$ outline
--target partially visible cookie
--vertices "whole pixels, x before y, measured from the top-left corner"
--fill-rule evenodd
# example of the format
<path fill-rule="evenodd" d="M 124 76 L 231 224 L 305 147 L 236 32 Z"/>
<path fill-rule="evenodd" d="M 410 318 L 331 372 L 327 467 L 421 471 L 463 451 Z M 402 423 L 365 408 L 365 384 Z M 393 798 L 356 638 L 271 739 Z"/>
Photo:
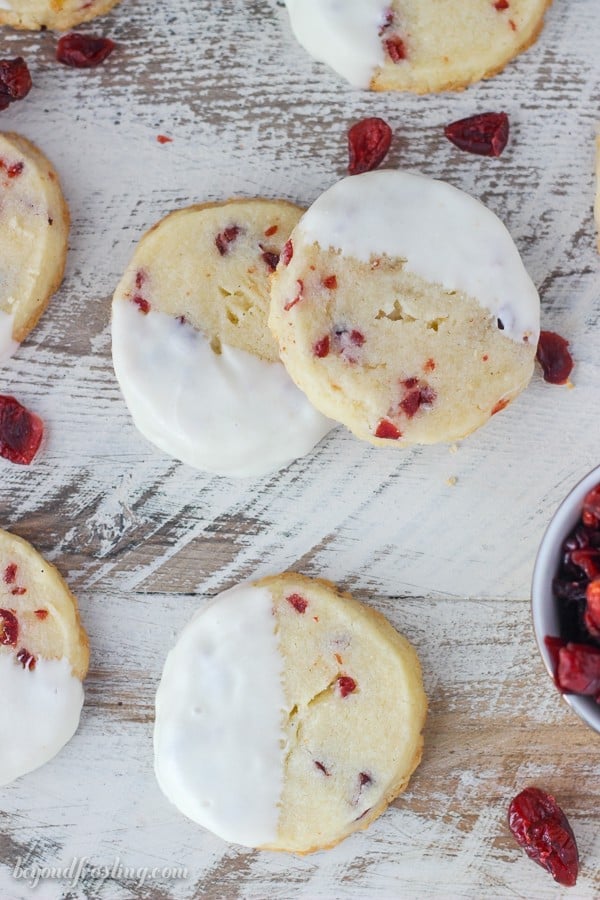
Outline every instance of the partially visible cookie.
<path fill-rule="evenodd" d="M 0 212 L 0 361 L 10 356 L 35 325 L 61 282 L 64 274 L 70 221 L 68 208 L 62 193 L 57 173 L 51 164 L 36 146 L 20 135 L 13 133 L 0 133 L 0 186 L 2 197 Z"/>
<path fill-rule="evenodd" d="M 251 476 L 266 474 L 307 453 L 333 425 L 318 414 L 292 382 L 279 360 L 277 346 L 267 326 L 270 277 L 278 262 L 280 251 L 303 211 L 287 202 L 256 199 L 195 206 L 169 214 L 143 237 L 113 298 L 112 317 L 113 360 L 115 371 L 134 422 L 142 434 L 165 452 L 195 467 L 222 475 Z"/>
<path fill-rule="evenodd" d="M 594 208 L 595 217 L 597 232 L 597 243 L 599 253 L 600 251 L 600 134 L 596 138 L 596 188 Z"/>
<path fill-rule="evenodd" d="M 272 281 L 272 299 L 269 324 L 279 344 L 281 356 L 291 376 L 317 408 L 371 443 L 398 447 L 458 440 L 483 424 L 523 390 L 532 376 L 539 331 L 539 298 L 511 238 L 501 221 L 478 201 L 447 183 L 400 171 L 382 170 L 343 179 L 318 198 L 295 228 Z"/>
<path fill-rule="evenodd" d="M 182 632 L 165 665 L 156 700 L 155 769 L 160 788 L 184 814 L 226 840 L 250 846 L 304 853 L 331 847 L 356 830 L 366 828 L 406 786 L 421 757 L 426 705 L 419 662 L 414 648 L 379 613 L 338 590 L 332 584 L 289 572 L 227 590 L 198 612 Z"/>
<path fill-rule="evenodd" d="M 459 89 L 498 72 L 515 56 L 530 46 L 541 30 L 545 11 L 552 0 L 462 0 L 459 6 L 452 0 L 348 0 L 344 4 L 331 0 L 286 0 L 293 30 L 298 40 L 313 57 L 326 63 L 355 86 L 377 90 L 395 90 L 422 93 Z"/>
<path fill-rule="evenodd" d="M 47 29 L 51 30 L 64 31 L 108 13 L 120 0 L 0 0 L 0 25 L 7 25 L 17 29 L 30 30 Z"/>
<path fill-rule="evenodd" d="M 80 619 L 76 601 L 57 569 L 45 561 L 28 542 L 0 529 L 0 683 L 3 711 L 0 721 L 0 784 L 6 784 L 47 762 L 70 740 L 77 728 L 83 701 L 82 681 L 87 673 L 89 662 L 89 643 Z"/>

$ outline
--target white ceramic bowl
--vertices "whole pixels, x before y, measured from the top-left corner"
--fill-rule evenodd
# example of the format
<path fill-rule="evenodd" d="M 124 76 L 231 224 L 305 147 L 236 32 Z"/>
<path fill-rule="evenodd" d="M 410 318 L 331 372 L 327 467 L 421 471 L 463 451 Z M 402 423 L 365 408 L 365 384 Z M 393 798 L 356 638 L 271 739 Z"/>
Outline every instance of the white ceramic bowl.
<path fill-rule="evenodd" d="M 600 483 L 600 465 L 582 479 L 571 491 L 557 509 L 544 535 L 537 556 L 532 579 L 531 600 L 534 630 L 539 650 L 549 675 L 553 678 L 553 670 L 551 656 L 544 642 L 545 635 L 560 637 L 558 610 L 558 603 L 553 594 L 552 581 L 558 570 L 561 559 L 561 549 L 563 542 L 580 519 L 584 497 L 594 487 Z M 596 731 L 600 733 L 600 705 L 591 697 L 585 697 L 566 693 L 563 698 L 582 719 Z"/>

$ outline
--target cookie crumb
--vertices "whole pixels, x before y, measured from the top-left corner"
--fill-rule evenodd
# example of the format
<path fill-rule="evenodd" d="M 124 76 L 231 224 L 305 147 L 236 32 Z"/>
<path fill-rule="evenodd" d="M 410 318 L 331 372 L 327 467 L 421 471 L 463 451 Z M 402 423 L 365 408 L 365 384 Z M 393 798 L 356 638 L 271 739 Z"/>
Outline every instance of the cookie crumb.
<path fill-rule="evenodd" d="M 454 486 L 458 483 L 458 478 L 455 476 L 449 476 L 446 483 L 450 486 Z"/>

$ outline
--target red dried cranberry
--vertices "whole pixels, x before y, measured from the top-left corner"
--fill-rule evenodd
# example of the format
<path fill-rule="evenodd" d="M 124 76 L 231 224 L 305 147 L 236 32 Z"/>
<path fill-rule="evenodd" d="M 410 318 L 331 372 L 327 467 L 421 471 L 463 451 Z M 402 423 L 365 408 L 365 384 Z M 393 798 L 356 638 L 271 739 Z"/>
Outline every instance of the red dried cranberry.
<path fill-rule="evenodd" d="M 376 117 L 364 119 L 351 127 L 348 133 L 348 143 L 349 157 L 348 172 L 351 176 L 370 171 L 378 167 L 388 153 L 391 144 L 392 134 L 391 128 L 383 119 Z"/>
<path fill-rule="evenodd" d="M 597 697 L 600 692 L 600 649 L 587 644 L 578 644 L 569 642 L 559 650 L 556 677 L 557 684 L 562 691 Z"/>
<path fill-rule="evenodd" d="M 596 520 L 600 519 L 600 484 L 588 492 L 584 499 L 583 508 L 584 515 L 587 513 L 594 517 Z"/>
<path fill-rule="evenodd" d="M 135 277 L 135 286 L 137 290 L 141 290 L 142 286 L 143 286 L 147 279 L 147 272 L 142 269 L 137 270 Z"/>
<path fill-rule="evenodd" d="M 380 27 L 379 28 L 379 34 L 380 36 L 387 30 L 391 27 L 394 21 L 395 17 L 395 13 L 390 7 L 384 10 Z"/>
<path fill-rule="evenodd" d="M 327 357 L 330 351 L 330 339 L 329 335 L 326 335 L 316 342 L 313 348 L 313 354 L 318 358 L 323 358 Z"/>
<path fill-rule="evenodd" d="M 552 796 L 535 787 L 528 787 L 513 799 L 509 807 L 508 818 L 509 827 L 516 840 L 530 858 L 548 871 L 557 883 L 566 886 L 575 886 L 578 872 L 578 850 L 573 832 L 565 815 Z"/>
<path fill-rule="evenodd" d="M 278 230 L 278 226 L 277 225 L 273 225 L 269 227 L 264 231 L 264 237 L 269 237 L 275 234 Z"/>
<path fill-rule="evenodd" d="M 330 773 L 322 762 L 316 760 L 315 759 L 314 764 L 326 777 L 329 777 L 331 773 Z"/>
<path fill-rule="evenodd" d="M 5 108 L 12 102 L 23 99 L 29 92 L 32 86 L 31 77 L 27 65 L 22 57 L 18 57 L 14 59 L 6 59 L 0 60 L 0 100 L 2 104 L 0 108 Z"/>
<path fill-rule="evenodd" d="M 31 671 L 35 669 L 36 663 L 36 659 L 27 649 L 23 648 L 17 653 L 16 658 L 21 664 L 24 669 Z"/>
<path fill-rule="evenodd" d="M 361 772 L 359 775 L 359 783 L 361 788 L 368 784 L 372 783 L 372 777 L 365 772 Z"/>
<path fill-rule="evenodd" d="M 386 419 L 382 419 L 378 424 L 375 433 L 376 437 L 384 439 L 391 439 L 395 440 L 399 439 L 402 435 L 398 428 L 390 421 Z"/>
<path fill-rule="evenodd" d="M 341 697 L 344 698 L 355 691 L 357 687 L 356 681 L 351 677 L 346 675 L 338 676 L 337 682 Z"/>
<path fill-rule="evenodd" d="M 308 602 L 305 598 L 298 594 L 294 593 L 286 598 L 288 602 L 299 614 L 304 614 L 308 606 Z"/>
<path fill-rule="evenodd" d="M 240 233 L 240 226 L 234 225 L 226 228 L 216 236 L 215 241 L 216 246 L 221 256 L 226 255 L 229 251 L 229 245 L 236 240 Z"/>
<path fill-rule="evenodd" d="M 570 555 L 570 562 L 582 570 L 588 579 L 592 580 L 600 576 L 600 551 L 594 548 L 573 550 Z"/>
<path fill-rule="evenodd" d="M 14 613 L 9 610 L 4 609 L 0 609 L 0 645 L 15 646 L 18 640 L 19 628 L 17 619 Z"/>
<path fill-rule="evenodd" d="M 541 331 L 536 354 L 536 358 L 542 367 L 544 380 L 553 384 L 566 384 L 573 367 L 573 360 L 568 349 L 569 342 L 556 333 L 549 331 Z"/>
<path fill-rule="evenodd" d="M 337 279 L 336 275 L 326 276 L 321 282 L 326 289 L 333 290 L 337 288 Z"/>
<path fill-rule="evenodd" d="M 24 587 L 16 586 L 11 589 L 11 595 L 16 596 L 21 596 L 27 593 L 27 589 Z"/>
<path fill-rule="evenodd" d="M 390 58 L 396 64 L 406 59 L 407 54 L 404 42 L 399 36 L 393 36 L 383 41 L 384 47 Z"/>
<path fill-rule="evenodd" d="M 284 310 L 287 311 L 291 310 L 295 305 L 303 299 L 304 284 L 302 280 L 298 279 L 296 285 L 297 283 L 297 293 L 295 297 L 290 301 L 284 305 Z"/>
<path fill-rule="evenodd" d="M 131 298 L 132 302 L 136 304 L 141 312 L 145 315 L 149 313 L 151 307 L 149 302 L 144 298 L 140 295 L 136 294 Z"/>
<path fill-rule="evenodd" d="M 422 406 L 431 406 L 436 400 L 436 392 L 428 385 L 424 382 L 420 382 L 418 378 L 412 377 L 402 382 L 403 386 L 407 389 L 407 393 L 399 405 L 401 410 L 409 419 L 413 417 Z"/>
<path fill-rule="evenodd" d="M 430 372 L 435 370 L 436 366 L 436 364 L 433 358 L 428 358 L 423 366 L 424 371 Z"/>
<path fill-rule="evenodd" d="M 504 409 L 509 405 L 510 401 L 508 398 L 502 398 L 495 404 L 491 411 L 491 416 L 495 415 Z"/>
<path fill-rule="evenodd" d="M 173 140 L 172 138 L 163 134 L 159 134 L 156 139 L 159 143 L 163 145 L 172 142 Z"/>
<path fill-rule="evenodd" d="M 500 156 L 507 143 L 509 135 L 509 123 L 508 116 L 503 113 L 485 113 L 459 120 L 448 125 L 444 132 L 447 139 L 460 149 L 469 152 L 480 155 L 494 157 Z"/>
<path fill-rule="evenodd" d="M 14 463 L 27 465 L 32 461 L 38 450 L 43 437 L 44 427 L 41 419 L 23 406 L 13 397 L 0 395 L 0 456 Z"/>
<path fill-rule="evenodd" d="M 39 609 L 34 611 L 37 618 L 41 620 L 45 620 L 48 616 L 48 610 L 44 609 Z"/>
<path fill-rule="evenodd" d="M 6 566 L 4 574 L 4 582 L 9 585 L 14 583 L 16 579 L 17 567 L 17 563 L 11 563 Z"/>
<path fill-rule="evenodd" d="M 111 54 L 115 47 L 114 42 L 108 38 L 100 37 L 73 32 L 62 36 L 58 41 L 56 55 L 57 60 L 64 65 L 77 68 L 90 68 L 98 66 Z"/>
<path fill-rule="evenodd" d="M 291 240 L 288 240 L 285 244 L 282 250 L 281 255 L 281 260 L 284 266 L 288 266 L 293 256 L 293 246 Z"/>
<path fill-rule="evenodd" d="M 509 4 L 508 0 L 495 0 L 494 4 L 494 8 L 498 11 L 503 11 L 509 8 Z"/>
<path fill-rule="evenodd" d="M 280 257 L 278 253 L 270 251 L 262 251 L 261 257 L 268 269 L 271 273 L 275 271 L 277 267 Z"/>

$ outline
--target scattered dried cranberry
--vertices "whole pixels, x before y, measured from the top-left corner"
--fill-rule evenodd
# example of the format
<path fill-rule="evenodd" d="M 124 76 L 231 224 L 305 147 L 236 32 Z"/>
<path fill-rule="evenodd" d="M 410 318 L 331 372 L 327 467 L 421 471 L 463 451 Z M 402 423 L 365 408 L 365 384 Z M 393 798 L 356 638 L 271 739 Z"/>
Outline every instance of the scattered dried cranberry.
<path fill-rule="evenodd" d="M 313 348 L 313 353 L 315 357 L 319 358 L 323 358 L 327 357 L 330 351 L 330 339 L 329 335 L 325 335 L 325 336 L 316 342 Z"/>
<path fill-rule="evenodd" d="M 329 290 L 335 290 L 337 287 L 337 279 L 336 275 L 331 275 L 323 278 L 322 283 L 325 288 Z"/>
<path fill-rule="evenodd" d="M 145 315 L 148 314 L 151 308 L 150 304 L 145 298 L 138 294 L 136 294 L 131 298 L 132 302 L 137 305 L 141 313 Z"/>
<path fill-rule="evenodd" d="M 12 462 L 19 464 L 29 464 L 35 456 L 42 440 L 44 428 L 42 421 L 36 414 L 32 413 L 19 403 L 15 398 L 0 394 L 0 456 Z"/>
<path fill-rule="evenodd" d="M 278 253 L 271 251 L 263 251 L 261 257 L 268 269 L 271 273 L 275 271 L 277 267 L 280 257 Z"/>
<path fill-rule="evenodd" d="M 34 670 L 36 665 L 36 658 L 29 651 L 24 648 L 22 648 L 16 655 L 17 660 L 21 663 L 22 667 L 30 671 Z"/>
<path fill-rule="evenodd" d="M 399 36 L 393 36 L 383 41 L 384 47 L 390 58 L 396 64 L 406 59 L 407 56 L 405 43 Z"/>
<path fill-rule="evenodd" d="M 305 598 L 295 592 L 294 594 L 288 596 L 286 599 L 297 612 L 303 614 L 306 610 L 308 606 L 308 602 Z"/>
<path fill-rule="evenodd" d="M 240 227 L 236 225 L 233 225 L 226 228 L 216 236 L 215 241 L 216 246 L 221 256 L 226 255 L 229 251 L 229 245 L 236 240 L 240 233 Z"/>
<path fill-rule="evenodd" d="M 24 587 L 20 586 L 16 586 L 11 589 L 11 595 L 16 596 L 21 596 L 27 593 L 27 589 Z"/>
<path fill-rule="evenodd" d="M 415 377 L 404 380 L 402 384 L 406 390 L 406 394 L 400 404 L 400 409 L 409 419 L 414 417 L 414 416 L 422 406 L 431 407 L 437 398 L 436 392 L 429 385 Z"/>
<path fill-rule="evenodd" d="M 523 848 L 528 856 L 551 874 L 555 881 L 564 886 L 575 886 L 578 872 L 578 850 L 573 832 L 566 817 L 552 796 L 535 787 L 528 787 L 513 799 L 509 807 L 508 818 L 509 827 L 518 844 Z"/>
<path fill-rule="evenodd" d="M 273 225 L 269 227 L 264 231 L 264 237 L 269 237 L 275 234 L 278 230 L 278 226 L 277 225 Z"/>
<path fill-rule="evenodd" d="M 341 675 L 337 680 L 337 682 L 341 697 L 344 698 L 355 691 L 357 687 L 356 681 L 352 677 L 345 675 Z"/>
<path fill-rule="evenodd" d="M 387 154 L 391 145 L 392 133 L 390 126 L 382 119 L 377 117 L 363 119 L 351 127 L 348 133 L 348 143 L 349 157 L 348 172 L 351 176 L 371 171 L 379 166 Z"/>
<path fill-rule="evenodd" d="M 398 428 L 390 421 L 386 419 L 381 419 L 376 429 L 375 434 L 376 437 L 384 439 L 391 439 L 398 440 L 402 435 Z"/>
<path fill-rule="evenodd" d="M 17 563 L 11 563 L 6 566 L 4 574 L 4 581 L 7 585 L 14 584 L 16 579 L 17 567 Z"/>
<path fill-rule="evenodd" d="M 114 42 L 107 38 L 73 32 L 60 37 L 57 46 L 56 57 L 59 62 L 70 67 L 81 68 L 90 68 L 98 66 L 111 54 L 115 47 Z"/>
<path fill-rule="evenodd" d="M 494 4 L 494 8 L 498 11 L 503 11 L 509 8 L 509 0 L 495 0 Z"/>
<path fill-rule="evenodd" d="M 27 65 L 21 56 L 11 60 L 7 59 L 0 60 L 0 109 L 5 109 L 12 102 L 23 99 L 30 91 L 32 84 L 31 77 Z"/>
<path fill-rule="evenodd" d="M 156 139 L 159 143 L 165 145 L 163 144 L 171 143 L 174 139 L 170 137 L 163 134 L 159 134 Z"/>
<path fill-rule="evenodd" d="M 16 646 L 19 630 L 17 618 L 11 610 L 0 609 L 0 645 Z"/>
<path fill-rule="evenodd" d="M 281 260 L 284 266 L 288 266 L 293 256 L 293 246 L 291 240 L 288 240 L 285 244 L 282 250 L 281 255 Z"/>
<path fill-rule="evenodd" d="M 293 308 L 296 304 L 302 300 L 304 296 L 303 292 L 304 290 L 304 284 L 302 280 L 298 279 L 296 283 L 297 285 L 297 293 L 295 297 L 284 305 L 284 310 L 288 311 Z"/>
<path fill-rule="evenodd" d="M 34 611 L 37 618 L 41 620 L 45 620 L 48 616 L 48 610 L 44 609 L 39 609 Z"/>
<path fill-rule="evenodd" d="M 557 333 L 549 331 L 541 331 L 536 354 L 536 358 L 542 367 L 544 380 L 553 384 L 566 384 L 573 367 L 573 360 L 568 349 L 569 343 Z"/>
<path fill-rule="evenodd" d="M 508 116 L 504 113 L 485 113 L 462 119 L 450 124 L 444 130 L 445 136 L 459 149 L 479 155 L 494 157 L 500 156 L 507 143 L 509 135 L 509 123 Z"/>
<path fill-rule="evenodd" d="M 314 763 L 315 767 L 321 771 L 326 777 L 329 777 L 331 773 L 330 773 L 322 762 L 315 760 Z"/>

